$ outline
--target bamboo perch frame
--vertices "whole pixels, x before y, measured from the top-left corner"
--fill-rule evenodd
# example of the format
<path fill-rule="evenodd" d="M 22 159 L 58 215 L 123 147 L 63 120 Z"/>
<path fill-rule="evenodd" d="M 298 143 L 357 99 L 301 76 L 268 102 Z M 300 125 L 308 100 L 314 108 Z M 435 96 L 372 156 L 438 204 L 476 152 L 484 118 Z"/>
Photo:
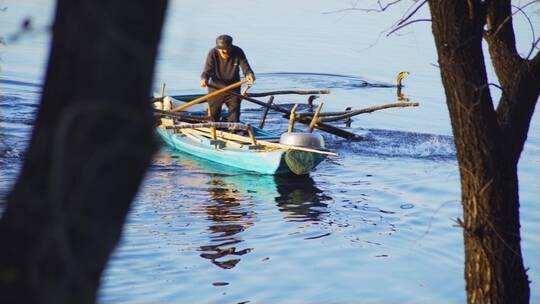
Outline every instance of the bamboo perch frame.
<path fill-rule="evenodd" d="M 352 122 L 352 118 L 350 117 L 348 118 L 346 118 L 345 121 L 345 125 L 346 127 L 350 127 Z M 351 107 L 347 107 L 345 110 L 345 112 L 349 112 L 353 109 Z"/>
<path fill-rule="evenodd" d="M 289 133 L 294 132 L 295 115 L 298 104 L 295 104 L 292 108 L 290 112 L 288 126 L 288 131 Z"/>
<path fill-rule="evenodd" d="M 273 91 L 254 93 L 249 93 L 248 96 L 251 97 L 263 97 L 271 95 L 285 95 L 289 94 L 304 95 L 325 94 L 330 94 L 330 90 L 324 89 L 320 90 L 283 90 Z"/>
<path fill-rule="evenodd" d="M 267 116 L 267 115 L 269 111 L 269 107 L 264 107 L 263 113 L 260 124 L 259 123 L 259 128 L 262 129 L 263 129 Z M 269 101 L 268 99 L 267 105 L 271 105 L 273 103 L 274 97 L 275 96 L 270 96 Z"/>
<path fill-rule="evenodd" d="M 375 111 L 384 109 L 388 108 L 403 107 L 415 107 L 420 105 L 416 102 L 398 102 L 400 103 L 382 104 L 384 105 L 372 106 L 367 108 L 356 110 L 349 110 L 338 112 L 325 112 L 318 114 L 321 118 L 325 117 L 345 116 L 344 118 L 355 116 L 361 114 L 370 113 Z M 303 112 L 296 115 L 302 117 L 310 117 L 314 115 L 314 112 Z M 324 118 L 323 121 L 327 121 Z M 330 120 L 333 121 L 335 120 Z"/>
<path fill-rule="evenodd" d="M 325 123 L 319 122 L 315 127 L 318 129 L 340 137 L 344 138 L 348 140 L 360 140 L 364 138 L 359 135 L 349 132 Z M 233 95 L 238 97 L 249 101 L 264 107 L 267 107 L 283 114 L 290 115 L 290 111 L 282 107 L 277 104 L 271 104 L 269 105 L 263 102 L 251 97 L 241 96 L 243 95 L 233 92 L 228 92 L 227 94 Z M 305 117 L 297 117 L 296 120 L 297 121 L 307 125 L 312 121 Z M 209 84 L 209 86 L 214 88 L 219 89 L 216 85 Z"/>
<path fill-rule="evenodd" d="M 248 123 L 247 128 L 248 134 L 251 141 L 252 146 L 257 144 L 257 141 L 255 137 L 254 131 L 251 125 L 249 124 Z"/>
<path fill-rule="evenodd" d="M 332 156 L 337 156 L 338 154 L 331 152 L 302 147 L 298 147 L 279 143 L 275 143 L 267 141 L 261 140 L 257 140 L 257 144 L 273 148 L 302 151 L 315 153 L 327 155 Z M 246 143 L 251 143 L 251 139 L 244 136 L 238 135 L 231 133 L 218 130 L 217 133 L 217 137 L 222 139 L 229 140 Z M 195 133 L 206 137 L 210 137 L 209 130 L 208 128 L 202 128 L 198 129 L 187 129 L 184 131 Z"/>
<path fill-rule="evenodd" d="M 321 102 L 318 106 L 312 119 L 309 125 L 309 132 L 312 133 L 314 128 L 318 122 L 319 120 L 319 114 L 321 110 L 324 103 L 325 102 Z"/>
<path fill-rule="evenodd" d="M 217 135 L 216 131 L 217 132 L 215 127 L 212 127 L 210 128 L 211 132 L 211 137 L 214 141 L 215 140 L 217 139 Z"/>
<path fill-rule="evenodd" d="M 419 106 L 419 103 L 405 102 L 399 103 L 387 104 L 376 106 L 374 106 L 358 110 L 351 111 L 341 115 L 321 117 L 320 120 L 322 122 L 330 122 L 337 121 L 349 118 L 360 114 L 371 113 L 375 111 L 381 110 L 389 108 L 406 107 L 414 107 Z"/>
<path fill-rule="evenodd" d="M 176 112 L 184 110 L 192 106 L 203 102 L 208 100 L 208 99 L 226 92 L 232 90 L 241 86 L 242 84 L 247 82 L 247 80 L 242 80 L 235 83 L 225 87 L 221 88 L 219 88 L 215 91 L 208 94 L 195 99 L 189 102 L 183 104 L 179 106 L 172 109 L 171 112 Z M 208 83 L 208 87 L 213 88 L 218 88 L 214 86 Z"/>

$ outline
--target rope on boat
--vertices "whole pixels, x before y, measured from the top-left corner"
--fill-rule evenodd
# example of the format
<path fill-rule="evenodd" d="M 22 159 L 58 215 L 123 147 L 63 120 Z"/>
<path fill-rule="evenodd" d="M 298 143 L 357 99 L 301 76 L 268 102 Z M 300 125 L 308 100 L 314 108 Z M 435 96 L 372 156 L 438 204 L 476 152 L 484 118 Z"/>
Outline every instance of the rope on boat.
<path fill-rule="evenodd" d="M 165 128 L 172 129 L 191 129 L 208 128 L 212 128 L 212 127 L 216 128 L 232 130 L 243 130 L 247 131 L 250 127 L 241 123 L 218 122 L 209 122 L 207 123 L 199 123 L 191 124 L 185 123 L 177 124 L 173 126 L 169 126 Z"/>

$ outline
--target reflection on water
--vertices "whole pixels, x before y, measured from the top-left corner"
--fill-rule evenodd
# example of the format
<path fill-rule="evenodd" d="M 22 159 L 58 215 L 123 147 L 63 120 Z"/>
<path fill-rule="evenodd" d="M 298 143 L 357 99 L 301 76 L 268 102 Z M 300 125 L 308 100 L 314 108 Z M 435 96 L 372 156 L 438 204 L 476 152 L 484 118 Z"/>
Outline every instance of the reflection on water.
<path fill-rule="evenodd" d="M 276 176 L 275 181 L 278 195 L 275 199 L 280 211 L 286 213 L 285 219 L 291 221 L 319 221 L 321 216 L 327 213 L 326 208 L 329 206 L 324 202 L 332 199 L 321 190 L 315 186 L 313 179 L 309 176 Z"/>
<path fill-rule="evenodd" d="M 325 192 L 315 186 L 314 180 L 308 176 L 278 176 L 251 174 L 192 156 L 179 153 L 166 149 L 162 157 L 158 157 L 157 162 L 166 162 L 168 166 L 174 166 L 199 172 L 192 180 L 196 180 L 204 186 L 209 195 L 208 201 L 201 206 L 195 207 L 196 213 L 203 213 L 207 222 L 208 243 L 198 246 L 200 257 L 209 260 L 215 265 L 223 269 L 231 269 L 237 266 L 242 256 L 251 252 L 254 248 L 242 246 L 245 241 L 241 233 L 254 226 L 257 221 L 256 204 L 262 204 L 275 203 L 286 221 L 293 222 L 313 222 L 320 221 L 323 215 L 328 213 L 326 201 L 332 200 Z M 167 157 L 172 153 L 174 158 Z"/>
<path fill-rule="evenodd" d="M 392 109 L 354 118 L 351 131 L 367 135 L 364 142 L 327 141 L 328 147 L 338 150 L 340 157 L 323 163 L 311 178 L 301 181 L 254 175 L 204 163 L 184 156 L 175 159 L 167 152 L 157 158 L 130 213 L 122 242 L 107 267 L 98 302 L 130 303 L 341 303 L 411 303 L 457 303 L 466 301 L 463 274 L 463 246 L 461 230 L 452 227 L 454 218 L 462 217 L 460 204 L 444 204 L 460 198 L 460 186 L 454 146 L 451 129 L 438 69 L 430 65 L 437 60 L 430 27 L 416 26 L 406 35 L 377 39 L 382 28 L 401 18 L 403 10 L 398 7 L 383 14 L 320 14 L 350 6 L 350 1 L 311 1 L 308 8 L 303 1 L 234 1 L 236 5 L 221 5 L 214 1 L 172 1 L 163 35 L 154 86 L 157 92 L 162 81 L 168 83 L 168 93 L 203 93 L 196 84 L 203 58 L 215 34 L 216 27 L 206 25 L 220 18 L 220 28 L 232 33 L 249 54 L 258 75 L 254 92 L 284 89 L 331 89 L 332 94 L 321 96 L 326 111 L 341 111 L 347 107 L 360 108 L 396 100 L 394 81 L 395 72 L 406 69 L 414 76 L 406 82 L 406 96 L 396 96 L 420 102 L 420 107 L 406 110 Z M 38 103 L 48 38 L 38 34 L 2 48 L 0 98 L 0 196 L 12 185 L 21 163 Z M 539 119 L 537 110 L 519 167 L 523 252 L 531 280 L 531 303 L 539 303 L 539 236 L 538 189 Z M 6 30 L 20 28 L 20 20 L 32 15 L 47 24 L 54 8 L 49 1 L 6 1 L 0 3 L 10 9 L 0 13 L 0 22 Z M 265 128 L 287 129 L 287 122 L 280 114 L 270 111 Z M 306 96 L 280 96 L 275 103 L 305 103 Z M 242 113 L 243 119 L 251 116 L 258 125 L 261 112 Z M 515 22 L 520 33 L 528 33 L 528 22 Z M 220 17 L 235 14 L 240 6 L 244 20 Z M 522 50 L 529 50 L 529 39 L 518 39 Z M 270 41 L 279 47 L 268 47 L 260 41 Z M 248 103 L 243 103 L 243 108 L 256 108 Z"/>
<path fill-rule="evenodd" d="M 211 175 L 208 184 L 209 186 L 208 191 L 213 202 L 205 208 L 210 224 L 208 228 L 212 244 L 199 247 L 201 257 L 210 260 L 217 266 L 224 269 L 229 269 L 233 268 L 240 262 L 239 258 L 231 258 L 232 255 L 238 257 L 250 252 L 253 248 L 247 248 L 239 250 L 236 248 L 243 240 L 238 234 L 253 225 L 253 215 L 248 211 L 242 209 L 242 194 L 236 187 L 236 183 L 227 182 L 221 177 L 217 175 Z"/>

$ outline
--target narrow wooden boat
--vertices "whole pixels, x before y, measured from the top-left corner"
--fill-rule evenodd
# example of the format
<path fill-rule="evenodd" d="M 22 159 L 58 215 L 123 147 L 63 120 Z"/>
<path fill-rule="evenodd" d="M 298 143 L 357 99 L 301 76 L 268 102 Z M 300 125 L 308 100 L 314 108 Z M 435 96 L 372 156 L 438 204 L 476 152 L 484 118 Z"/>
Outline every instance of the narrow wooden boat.
<path fill-rule="evenodd" d="M 316 129 L 350 140 L 361 140 L 363 137 L 327 123 L 339 121 L 344 121 L 348 127 L 353 116 L 389 108 L 404 107 L 417 107 L 419 103 L 411 102 L 401 94 L 401 81 L 409 72 L 401 72 L 398 76 L 398 102 L 354 110 L 349 107 L 343 112 L 320 112 L 324 102 L 319 103 L 314 112 L 312 103 L 317 94 L 328 94 L 329 90 L 287 90 L 257 93 L 247 93 L 249 86 L 240 94 L 231 90 L 239 88 L 248 80 L 242 80 L 224 87 L 208 84 L 214 90 L 205 95 L 198 94 L 188 95 L 165 96 L 165 84 L 162 85 L 159 97 L 153 97 L 155 114 L 160 120 L 157 132 L 164 142 L 173 148 L 211 161 L 238 168 L 265 174 L 280 174 L 293 173 L 299 175 L 307 174 L 329 155 L 337 155 L 324 149 L 324 141 L 321 135 L 311 132 Z M 228 94 L 264 107 L 263 114 L 259 129 L 239 124 L 219 123 L 208 123 L 207 111 L 196 107 L 220 94 Z M 269 108 L 289 118 L 288 131 L 279 137 L 262 130 Z M 300 104 L 286 105 L 273 104 L 274 94 L 293 94 L 308 95 L 307 111 L 301 109 Z M 295 121 L 306 125 L 309 133 L 294 132 Z M 246 130 L 249 136 L 232 133 L 222 127 Z M 252 97 L 270 96 L 269 102 L 264 102 Z M 181 104 L 174 105 L 174 101 Z"/>
<path fill-rule="evenodd" d="M 230 166 L 263 174 L 290 174 L 303 175 L 307 174 L 329 155 L 336 155 L 321 148 L 317 149 L 299 146 L 289 145 L 278 142 L 279 137 L 260 129 L 240 124 L 220 123 L 204 123 L 198 124 L 174 123 L 172 119 L 162 119 L 161 123 L 157 128 L 157 132 L 162 140 L 169 146 L 177 150 L 208 160 Z M 248 137 L 219 129 L 224 127 L 232 127 L 237 130 L 241 129 L 248 132 Z M 296 136 L 304 139 L 321 135 L 309 133 L 290 133 L 287 137 Z"/>

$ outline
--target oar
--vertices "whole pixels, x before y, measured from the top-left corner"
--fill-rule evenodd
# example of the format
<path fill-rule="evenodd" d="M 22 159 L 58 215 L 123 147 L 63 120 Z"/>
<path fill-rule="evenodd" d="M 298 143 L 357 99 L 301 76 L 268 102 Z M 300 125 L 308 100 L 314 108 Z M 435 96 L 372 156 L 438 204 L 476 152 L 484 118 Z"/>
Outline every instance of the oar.
<path fill-rule="evenodd" d="M 364 138 L 358 135 L 327 124 L 321 122 L 317 122 L 313 127 L 334 135 L 350 140 L 359 140 Z M 248 96 L 244 96 L 235 92 L 226 93 L 254 103 L 259 105 L 265 107 L 269 108 L 287 115 L 290 115 L 290 111 L 276 104 L 268 104 Z M 297 117 L 296 120 L 297 121 L 310 126 L 312 120 L 307 117 Z M 215 89 L 220 89 L 216 85 L 208 84 L 208 86 Z"/>
<path fill-rule="evenodd" d="M 235 83 L 225 87 L 219 89 L 215 91 L 186 103 L 172 109 L 171 112 L 176 112 L 184 110 L 192 106 L 203 102 L 213 97 L 228 91 L 232 90 L 241 86 L 242 84 L 247 82 L 247 80 L 242 80 Z M 216 87 L 210 84 L 207 85 L 212 88 L 216 88 Z"/>

